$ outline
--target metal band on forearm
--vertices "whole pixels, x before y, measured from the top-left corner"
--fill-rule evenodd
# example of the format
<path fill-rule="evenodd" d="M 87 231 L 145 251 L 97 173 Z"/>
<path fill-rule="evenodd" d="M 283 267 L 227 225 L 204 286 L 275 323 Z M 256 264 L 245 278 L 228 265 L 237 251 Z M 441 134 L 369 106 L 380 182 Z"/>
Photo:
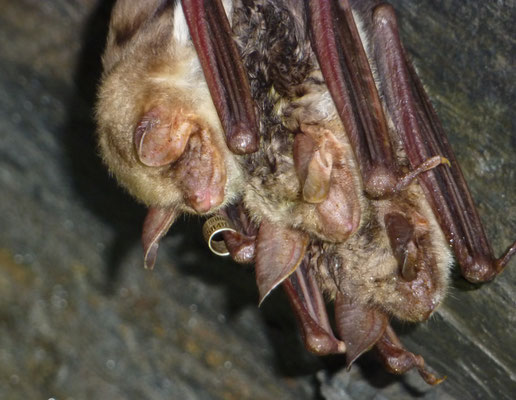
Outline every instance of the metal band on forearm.
<path fill-rule="evenodd" d="M 225 244 L 224 240 L 214 240 L 215 236 L 220 233 L 226 231 L 236 232 L 230 225 L 228 220 L 220 215 L 216 215 L 208 219 L 204 224 L 202 230 L 203 236 L 209 247 L 212 252 L 217 255 L 222 256 L 226 256 L 230 254 Z"/>

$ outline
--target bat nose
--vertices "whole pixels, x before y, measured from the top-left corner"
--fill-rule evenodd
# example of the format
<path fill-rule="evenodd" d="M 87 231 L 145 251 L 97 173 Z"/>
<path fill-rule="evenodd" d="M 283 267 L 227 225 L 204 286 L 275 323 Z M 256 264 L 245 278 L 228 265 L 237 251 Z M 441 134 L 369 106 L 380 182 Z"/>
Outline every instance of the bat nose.
<path fill-rule="evenodd" d="M 221 204 L 223 200 L 223 192 L 222 194 L 214 192 L 208 188 L 208 189 L 199 191 L 193 194 L 188 201 L 189 205 L 198 213 L 205 213 L 217 206 Z"/>

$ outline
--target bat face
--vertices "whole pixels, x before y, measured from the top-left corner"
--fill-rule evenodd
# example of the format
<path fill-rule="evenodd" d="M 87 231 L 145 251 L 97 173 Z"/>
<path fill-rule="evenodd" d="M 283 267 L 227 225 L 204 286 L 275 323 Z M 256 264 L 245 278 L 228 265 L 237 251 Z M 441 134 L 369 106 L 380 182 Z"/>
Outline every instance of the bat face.
<path fill-rule="evenodd" d="M 224 250 L 239 262 L 254 262 L 260 303 L 280 284 L 286 292 L 296 315 L 306 347 L 317 354 L 345 353 L 348 366 L 365 351 L 374 346 L 388 369 L 399 374 L 415 367 L 429 384 L 441 382 L 425 368 L 422 358 L 404 349 L 388 322 L 391 317 L 409 321 L 425 321 L 440 304 L 446 292 L 453 250 L 468 280 L 485 281 L 499 273 L 516 250 L 515 243 L 500 260 L 493 257 L 461 173 L 438 120 L 400 42 L 392 9 L 375 1 L 358 2 L 315 0 L 302 2 L 259 0 L 253 2 L 183 1 L 182 5 L 166 1 L 139 2 L 119 0 L 112 15 L 97 110 L 100 151 L 110 170 L 133 195 L 151 208 L 142 229 L 146 266 L 153 267 L 159 241 L 181 212 L 212 216 L 207 236 L 222 231 Z M 335 302 L 335 327 L 330 324 L 323 295 Z"/>
<path fill-rule="evenodd" d="M 120 1 L 115 5 L 104 60 L 104 74 L 97 107 L 97 119 L 99 127 L 99 142 L 101 154 L 112 172 L 126 189 L 148 206 L 202 213 L 218 208 L 227 199 L 231 199 L 239 184 L 240 170 L 224 142 L 223 131 L 208 90 L 194 47 L 189 39 L 186 23 L 182 14 L 178 17 L 170 3 L 155 1 L 145 5 L 137 5 L 130 1 Z"/>

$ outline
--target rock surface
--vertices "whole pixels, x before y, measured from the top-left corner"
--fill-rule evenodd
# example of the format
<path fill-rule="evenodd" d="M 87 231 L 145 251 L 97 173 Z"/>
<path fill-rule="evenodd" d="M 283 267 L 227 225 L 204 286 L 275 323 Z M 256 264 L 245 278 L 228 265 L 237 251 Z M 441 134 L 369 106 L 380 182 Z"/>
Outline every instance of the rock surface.
<path fill-rule="evenodd" d="M 201 241 L 200 222 L 191 217 L 179 223 L 164 240 L 155 272 L 143 271 L 139 235 L 145 211 L 117 187 L 96 156 L 92 110 L 111 1 L 91 0 L 0 0 L 0 185 L 0 399 L 304 399 L 512 399 L 516 390 L 516 324 L 515 264 L 493 282 L 476 288 L 456 276 L 444 305 L 427 324 L 397 327 L 407 348 L 423 354 L 428 364 L 448 379 L 437 388 L 428 388 L 414 372 L 400 378 L 386 374 L 369 354 L 348 372 L 342 371 L 343 360 L 338 357 L 322 360 L 307 354 L 298 339 L 296 326 L 284 296 L 276 292 L 259 311 L 252 270 L 212 256 Z M 513 126 L 516 82 L 514 32 L 515 2 L 479 2 L 471 0 L 407 1 L 395 0 L 405 41 L 453 144 L 497 255 L 516 235 L 516 137 Z"/>

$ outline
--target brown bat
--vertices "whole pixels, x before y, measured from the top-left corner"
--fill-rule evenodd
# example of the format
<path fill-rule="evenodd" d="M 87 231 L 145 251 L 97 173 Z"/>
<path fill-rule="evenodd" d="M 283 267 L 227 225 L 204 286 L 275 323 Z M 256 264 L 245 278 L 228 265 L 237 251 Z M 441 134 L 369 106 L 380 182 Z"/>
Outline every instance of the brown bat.
<path fill-rule="evenodd" d="M 422 357 L 405 350 L 388 322 L 391 317 L 406 321 L 425 321 L 444 299 L 454 254 L 466 280 L 484 283 L 500 273 L 516 251 L 516 241 L 501 258 L 494 258 L 466 184 L 438 118 L 401 44 L 392 7 L 379 1 L 317 0 L 236 0 L 146 1 L 119 0 L 114 7 L 104 59 L 104 72 L 97 109 L 100 151 L 107 166 L 128 191 L 151 208 L 142 228 L 146 267 L 153 267 L 159 242 L 181 212 L 210 216 L 205 229 L 207 238 L 220 231 L 225 242 L 211 243 L 217 253 L 229 253 L 237 262 L 254 262 L 260 302 L 281 283 L 296 314 L 306 347 L 317 354 L 345 353 L 348 366 L 364 352 L 375 346 L 388 370 L 399 374 L 415 367 L 430 385 L 442 381 L 426 369 Z M 328 317 L 324 297 L 335 302 L 335 330 Z"/>

